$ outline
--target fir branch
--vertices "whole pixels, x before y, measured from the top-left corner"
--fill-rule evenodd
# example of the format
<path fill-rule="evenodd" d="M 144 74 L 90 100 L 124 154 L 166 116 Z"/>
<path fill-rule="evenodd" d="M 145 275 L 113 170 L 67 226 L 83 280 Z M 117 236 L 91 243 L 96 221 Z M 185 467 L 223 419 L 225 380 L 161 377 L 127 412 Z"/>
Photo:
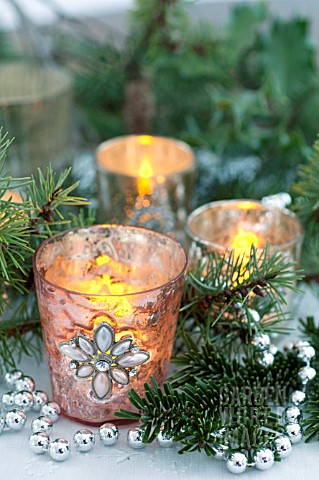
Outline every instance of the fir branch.
<path fill-rule="evenodd" d="M 319 138 L 313 144 L 313 154 L 308 158 L 306 163 L 300 166 L 298 172 L 299 180 L 293 187 L 294 191 L 298 196 L 294 205 L 295 210 L 302 220 L 306 223 L 310 221 L 319 222 L 319 202 L 318 198 L 319 186 Z"/>
<path fill-rule="evenodd" d="M 224 347 L 234 349 L 243 343 L 249 343 L 249 339 L 253 333 L 257 331 L 265 332 L 286 331 L 281 323 L 286 317 L 282 307 L 286 302 L 283 292 L 290 290 L 296 292 L 301 292 L 295 285 L 302 277 L 301 272 L 296 270 L 294 262 L 289 262 L 277 252 L 270 254 L 268 245 L 262 252 L 258 250 L 252 245 L 249 256 L 245 255 L 237 256 L 232 252 L 227 256 L 222 256 L 217 253 L 211 253 L 199 262 L 194 271 L 188 273 L 181 307 L 177 337 L 185 342 L 185 334 L 192 332 L 197 337 L 207 342 L 213 338 L 222 343 Z M 258 310 L 261 318 L 267 316 L 267 322 L 255 322 L 250 309 Z"/>
<path fill-rule="evenodd" d="M 141 421 L 141 428 L 146 430 L 143 436 L 143 443 L 151 443 L 162 429 L 174 437 L 175 441 L 181 443 L 182 447 L 179 452 L 203 451 L 209 456 L 215 455 L 217 446 L 221 443 L 221 437 L 233 449 L 243 445 L 248 450 L 268 444 L 282 429 L 279 424 L 279 417 L 272 413 L 266 402 L 262 405 L 255 406 L 251 404 L 251 398 L 242 391 L 234 403 L 230 403 L 222 388 L 224 382 L 219 382 L 214 379 L 197 380 L 194 385 L 186 384 L 181 392 L 172 388 L 169 383 L 165 382 L 162 391 L 153 378 L 151 387 L 145 383 L 145 396 L 141 397 L 133 388 L 129 393 L 129 398 L 133 406 L 138 409 L 138 413 L 133 413 L 122 409 L 114 415 L 120 418 L 128 418 Z"/>
<path fill-rule="evenodd" d="M 42 240 L 49 237 L 67 226 L 71 225 L 70 220 L 63 212 L 63 208 L 67 210 L 71 207 L 89 204 L 84 198 L 73 196 L 73 192 L 79 183 L 68 185 L 69 168 L 58 176 L 49 165 L 45 175 L 39 170 L 37 181 L 34 177 L 19 179 L 15 179 L 5 174 L 5 165 L 6 153 L 11 143 L 6 136 L 2 137 L 0 132 L 0 279 L 0 314 L 2 318 L 0 326 L 0 355 L 2 359 L 1 367 L 10 368 L 14 366 L 14 356 L 12 352 L 19 353 L 23 352 L 32 355 L 38 355 L 38 343 L 32 343 L 32 337 L 36 339 L 39 331 L 39 316 L 35 297 L 33 281 L 32 260 L 33 253 Z M 78 217 L 68 214 L 74 223 L 81 224 L 93 221 L 93 215 L 90 210 L 87 215 L 81 211 Z M 13 202 L 11 198 L 3 200 L 4 193 L 13 188 L 19 190 L 23 199 L 21 202 Z M 28 332 L 32 334 L 29 339 Z"/>
<path fill-rule="evenodd" d="M 306 442 L 310 442 L 313 438 L 319 440 L 319 379 L 317 375 L 308 389 L 308 402 L 304 410 L 306 418 L 303 421 L 303 427 L 305 428 Z M 300 320 L 303 332 L 316 352 L 316 356 L 312 361 L 312 365 L 318 373 L 319 367 L 319 325 L 316 325 L 314 318 L 309 316 L 304 320 Z"/>
<path fill-rule="evenodd" d="M 313 438 L 319 440 L 319 383 L 317 382 L 313 388 L 311 392 L 310 397 L 304 411 L 306 417 L 303 422 L 303 427 L 305 428 L 306 442 L 310 442 Z"/>
<path fill-rule="evenodd" d="M 169 380 L 174 388 L 179 388 L 189 384 L 193 384 L 199 379 L 204 380 L 208 378 L 214 378 L 216 382 L 224 383 L 223 389 L 225 396 L 231 400 L 239 397 L 241 391 L 249 392 L 252 403 L 256 405 L 270 402 L 284 405 L 287 401 L 290 392 L 298 387 L 297 373 L 301 365 L 299 361 L 291 354 L 284 355 L 277 351 L 273 365 L 266 368 L 259 365 L 251 354 L 247 352 L 240 362 L 235 359 L 231 360 L 212 343 L 206 343 L 199 347 L 189 339 L 188 346 L 193 345 L 185 354 L 178 355 L 172 362 L 178 367 L 177 371 Z"/>

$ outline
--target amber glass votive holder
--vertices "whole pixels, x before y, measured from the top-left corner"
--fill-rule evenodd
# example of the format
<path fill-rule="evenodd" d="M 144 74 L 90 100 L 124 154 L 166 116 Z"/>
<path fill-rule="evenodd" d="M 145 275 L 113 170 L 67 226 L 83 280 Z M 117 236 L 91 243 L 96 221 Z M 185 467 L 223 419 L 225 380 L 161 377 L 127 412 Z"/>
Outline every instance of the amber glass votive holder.
<path fill-rule="evenodd" d="M 193 152 L 189 146 L 183 142 L 171 138 L 143 135 L 131 135 L 116 138 L 103 143 L 98 147 L 96 155 L 98 172 L 99 203 L 98 208 L 98 218 L 100 222 L 117 223 L 144 227 L 171 235 L 182 241 L 184 236 L 184 228 L 187 217 L 191 209 L 191 199 L 194 182 L 195 162 Z"/>
<path fill-rule="evenodd" d="M 161 384 L 165 379 L 169 366 L 180 303 L 183 290 L 187 259 L 184 249 L 177 241 L 165 235 L 141 228 L 115 225 L 102 225 L 70 230 L 52 237 L 41 244 L 34 256 L 35 281 L 46 354 L 50 375 L 54 400 L 60 405 L 63 414 L 87 423 L 99 423 L 114 419 L 114 412 L 122 408 L 133 410 L 128 398 L 128 392 L 132 387 L 142 395 L 144 382 L 149 382 L 152 375 Z"/>

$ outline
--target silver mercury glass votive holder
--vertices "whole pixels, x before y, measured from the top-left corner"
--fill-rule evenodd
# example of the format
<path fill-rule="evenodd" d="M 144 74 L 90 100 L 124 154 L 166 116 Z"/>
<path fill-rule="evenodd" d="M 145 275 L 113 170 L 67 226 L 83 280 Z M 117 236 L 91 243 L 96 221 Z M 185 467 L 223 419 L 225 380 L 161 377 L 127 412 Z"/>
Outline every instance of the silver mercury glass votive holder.
<path fill-rule="evenodd" d="M 189 146 L 183 142 L 168 138 L 144 135 L 130 135 L 116 138 L 103 143 L 98 147 L 96 155 L 98 172 L 99 203 L 97 219 L 101 222 L 116 223 L 144 227 L 174 236 L 180 241 L 184 241 L 184 227 L 187 216 L 191 208 L 191 196 L 194 184 L 195 161 L 193 152 Z"/>

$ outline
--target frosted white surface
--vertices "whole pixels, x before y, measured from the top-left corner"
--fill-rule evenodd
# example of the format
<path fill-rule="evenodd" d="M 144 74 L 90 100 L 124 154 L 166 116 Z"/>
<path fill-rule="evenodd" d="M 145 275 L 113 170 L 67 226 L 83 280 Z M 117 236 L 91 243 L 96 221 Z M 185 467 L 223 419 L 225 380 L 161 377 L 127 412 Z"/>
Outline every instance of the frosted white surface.
<path fill-rule="evenodd" d="M 104 479 L 119 480 L 166 480 L 180 479 L 184 480 L 235 479 L 234 475 L 227 472 L 224 462 L 207 458 L 204 454 L 194 453 L 180 456 L 176 453 L 176 449 L 162 449 L 155 443 L 146 447 L 142 450 L 134 450 L 126 445 L 126 428 L 122 428 L 118 443 L 112 447 L 104 447 L 96 438 L 96 444 L 92 452 L 83 454 L 77 453 L 74 448 L 69 459 L 62 463 L 53 462 L 47 455 L 37 456 L 30 451 L 28 445 L 31 420 L 38 414 L 29 412 L 27 424 L 21 432 L 4 432 L 0 438 L 1 451 L 0 474 L 0 480 L 23 480 L 27 479 L 62 480 L 74 478 L 78 480 L 100 480 Z M 268 472 L 261 472 L 254 469 L 250 470 L 239 478 L 250 480 L 305 480 L 318 478 L 318 459 L 319 446 L 317 441 L 307 445 L 303 443 L 294 446 L 290 457 L 274 465 Z M 35 362 L 30 359 L 24 359 L 21 369 L 36 380 L 37 388 L 50 392 L 49 381 L 45 362 L 40 366 L 36 366 Z M 73 434 L 84 425 L 62 417 L 54 426 L 51 435 L 51 440 L 62 436 L 72 442 Z M 308 291 L 304 296 L 298 297 L 299 310 L 298 315 L 303 316 L 318 312 L 318 300 Z M 291 335 L 292 341 L 298 337 L 297 331 Z M 1 383 L 1 393 L 7 390 Z M 98 429 L 89 427 L 96 433 Z"/>

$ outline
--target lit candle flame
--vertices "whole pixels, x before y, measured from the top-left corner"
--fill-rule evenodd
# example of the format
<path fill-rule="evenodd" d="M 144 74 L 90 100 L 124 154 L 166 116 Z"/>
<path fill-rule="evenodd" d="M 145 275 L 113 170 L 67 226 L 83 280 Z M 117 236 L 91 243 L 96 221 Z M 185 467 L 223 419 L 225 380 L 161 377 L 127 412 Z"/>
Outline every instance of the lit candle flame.
<path fill-rule="evenodd" d="M 240 250 L 239 255 L 247 252 L 249 254 L 252 245 L 253 243 L 256 248 L 258 247 L 258 239 L 257 235 L 253 232 L 249 231 L 246 231 L 239 227 L 237 233 L 234 237 L 232 241 L 231 248 L 235 250 Z M 237 253 L 236 256 L 238 256 Z"/>
<path fill-rule="evenodd" d="M 152 181 L 151 179 L 153 175 L 153 170 L 148 157 L 145 155 L 142 159 L 141 165 L 138 171 L 138 178 L 139 176 L 137 183 L 138 194 L 142 196 L 147 195 L 151 195 L 152 193 Z"/>
<path fill-rule="evenodd" d="M 259 243 L 257 235 L 253 232 L 244 230 L 239 227 L 237 233 L 233 238 L 231 245 L 231 247 L 233 250 L 235 259 L 241 256 L 242 258 L 242 264 L 239 275 L 238 282 L 241 283 L 249 278 L 250 272 L 246 269 L 246 265 L 248 264 L 250 257 L 251 246 L 253 245 L 257 248 Z M 233 281 L 237 280 L 238 275 L 236 271 L 234 276 Z"/>

